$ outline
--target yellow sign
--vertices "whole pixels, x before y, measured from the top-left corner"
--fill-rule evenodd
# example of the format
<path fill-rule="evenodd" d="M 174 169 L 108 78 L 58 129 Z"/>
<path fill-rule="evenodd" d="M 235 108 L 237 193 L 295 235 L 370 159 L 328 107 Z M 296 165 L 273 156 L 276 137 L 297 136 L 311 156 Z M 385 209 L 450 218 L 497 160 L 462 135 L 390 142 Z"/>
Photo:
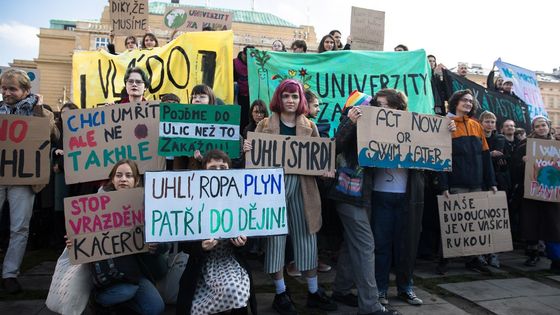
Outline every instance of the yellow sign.
<path fill-rule="evenodd" d="M 191 89 L 196 85 L 203 83 L 212 87 L 217 97 L 221 99 L 227 104 L 232 104 L 234 100 L 233 81 L 233 35 L 232 31 L 185 33 L 166 45 L 162 47 L 129 51 L 124 52 L 118 55 L 112 55 L 104 51 L 87 51 L 75 53 L 73 57 L 73 88 L 74 102 L 83 108 L 90 108 L 119 100 L 121 91 L 124 87 L 124 75 L 128 67 L 137 66 L 145 71 L 151 82 L 144 95 L 147 100 L 159 100 L 160 96 L 167 93 L 173 93 L 179 96 L 181 103 L 188 103 Z"/>

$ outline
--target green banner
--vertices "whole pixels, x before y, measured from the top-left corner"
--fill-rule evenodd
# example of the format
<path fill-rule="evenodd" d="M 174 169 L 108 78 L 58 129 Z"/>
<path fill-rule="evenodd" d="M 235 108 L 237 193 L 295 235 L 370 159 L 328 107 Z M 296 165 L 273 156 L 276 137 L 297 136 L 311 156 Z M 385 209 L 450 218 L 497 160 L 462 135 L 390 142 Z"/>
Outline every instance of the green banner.
<path fill-rule="evenodd" d="M 236 105 L 223 105 L 219 106 L 211 105 L 189 105 L 183 104 L 161 103 L 160 108 L 159 139 L 158 154 L 161 156 L 193 156 L 195 151 L 198 150 L 203 154 L 213 149 L 218 149 L 227 153 L 231 158 L 235 158 L 239 157 L 240 149 L 240 107 Z"/>
<path fill-rule="evenodd" d="M 305 54 L 265 51 L 254 49 L 248 55 L 248 73 L 251 102 L 257 99 L 261 99 L 269 104 L 275 89 L 283 79 L 295 79 L 301 81 L 306 89 L 310 89 L 321 98 L 321 110 L 315 122 L 322 124 L 327 123 L 331 125 L 330 131 L 332 137 L 338 125 L 340 114 L 349 95 L 355 89 L 372 96 L 382 88 L 393 88 L 403 91 L 409 98 L 408 110 L 415 112 L 427 114 L 433 114 L 434 101 L 430 82 L 431 72 L 424 50 L 401 52 L 345 51 Z"/>

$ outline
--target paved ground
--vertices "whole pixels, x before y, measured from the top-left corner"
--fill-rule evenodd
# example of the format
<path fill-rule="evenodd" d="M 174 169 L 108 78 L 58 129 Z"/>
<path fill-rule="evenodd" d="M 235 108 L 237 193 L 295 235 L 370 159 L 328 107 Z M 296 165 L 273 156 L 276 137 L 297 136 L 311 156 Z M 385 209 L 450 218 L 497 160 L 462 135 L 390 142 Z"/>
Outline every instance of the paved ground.
<path fill-rule="evenodd" d="M 415 271 L 416 293 L 424 302 L 423 306 L 411 306 L 395 298 L 396 291 L 393 286 L 389 293 L 391 306 L 404 314 L 550 314 L 560 314 L 560 277 L 548 271 L 549 261 L 543 258 L 535 268 L 528 268 L 522 265 L 525 258 L 522 252 L 512 252 L 501 255 L 502 269 L 492 269 L 493 275 L 484 275 L 465 270 L 461 259 L 452 260 L 447 276 L 435 275 L 435 262 L 419 260 Z M 9 296 L 0 291 L 0 315 L 16 314 L 54 314 L 45 307 L 44 300 L 50 284 L 50 280 L 56 262 L 44 262 L 26 271 L 20 278 L 22 284 L 26 291 L 18 296 Z M 273 297 L 271 281 L 262 271 L 262 264 L 255 260 L 250 262 L 254 270 L 254 283 L 259 305 L 259 313 L 266 315 L 276 314 L 271 307 Z M 321 312 L 305 309 L 306 285 L 304 279 L 287 277 L 286 280 L 301 314 L 324 314 Z M 320 275 L 320 282 L 329 291 L 335 275 L 335 270 Z M 328 314 L 356 314 L 358 309 L 340 305 L 338 311 Z M 167 306 L 165 314 L 175 314 L 174 306 Z"/>

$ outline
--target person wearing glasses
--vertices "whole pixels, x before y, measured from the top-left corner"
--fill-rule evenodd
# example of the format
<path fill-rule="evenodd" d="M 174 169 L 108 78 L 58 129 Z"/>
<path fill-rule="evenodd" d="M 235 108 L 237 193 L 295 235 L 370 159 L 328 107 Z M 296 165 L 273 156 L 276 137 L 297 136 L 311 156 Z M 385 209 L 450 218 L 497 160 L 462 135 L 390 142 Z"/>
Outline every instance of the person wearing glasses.
<path fill-rule="evenodd" d="M 471 118 L 477 112 L 478 104 L 471 90 L 458 90 L 449 98 L 449 112 L 447 116 L 456 122 L 456 129 L 452 134 L 452 172 L 440 172 L 440 182 L 444 197 L 449 197 L 449 194 L 464 193 L 486 190 L 497 191 L 497 186 L 489 148 L 483 128 L 478 122 Z M 483 273 L 490 273 L 483 256 L 473 256 L 466 264 L 466 268 L 472 270 Z M 447 270 L 447 259 L 441 258 L 437 268 L 438 274 L 445 274 Z"/>
<path fill-rule="evenodd" d="M 248 132 L 254 132 L 259 122 L 268 116 L 268 113 L 265 102 L 257 98 L 251 105 L 250 110 L 249 123 L 244 129 L 242 133 L 243 138 L 246 139 Z"/>
<path fill-rule="evenodd" d="M 125 87 L 121 93 L 121 100 L 116 103 L 129 103 L 147 101 L 144 97 L 144 92 L 150 85 L 149 79 L 143 70 L 138 67 L 127 68 L 124 78 Z"/>
<path fill-rule="evenodd" d="M 137 41 L 136 37 L 131 35 L 125 38 L 125 46 L 127 51 L 131 51 L 138 48 Z M 115 36 L 113 31 L 111 31 L 109 37 L 109 44 L 107 45 L 107 49 L 109 53 L 115 55 L 119 55 L 116 51 L 114 42 Z"/>

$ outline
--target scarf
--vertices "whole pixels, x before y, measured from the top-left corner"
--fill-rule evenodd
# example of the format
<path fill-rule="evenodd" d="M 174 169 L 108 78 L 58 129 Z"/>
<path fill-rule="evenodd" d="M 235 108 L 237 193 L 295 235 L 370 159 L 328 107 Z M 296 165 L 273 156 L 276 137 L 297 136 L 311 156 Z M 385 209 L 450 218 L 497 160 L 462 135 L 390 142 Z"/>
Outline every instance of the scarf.
<path fill-rule="evenodd" d="M 33 94 L 30 94 L 25 98 L 12 105 L 9 105 L 3 101 L 0 104 L 0 114 L 3 115 L 12 114 L 16 115 L 33 116 L 33 107 L 37 104 L 38 100 L 37 96 Z"/>

